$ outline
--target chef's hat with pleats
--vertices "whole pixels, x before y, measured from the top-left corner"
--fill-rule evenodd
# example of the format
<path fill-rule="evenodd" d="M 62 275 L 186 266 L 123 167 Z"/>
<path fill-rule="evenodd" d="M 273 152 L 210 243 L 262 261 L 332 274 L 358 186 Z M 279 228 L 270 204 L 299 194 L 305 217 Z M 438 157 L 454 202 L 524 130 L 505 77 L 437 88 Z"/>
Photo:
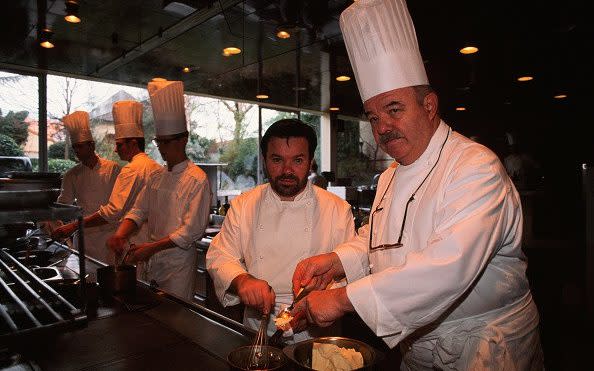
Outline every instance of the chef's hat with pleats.
<path fill-rule="evenodd" d="M 84 111 L 76 111 L 71 114 L 64 116 L 62 120 L 64 124 L 70 135 L 71 140 L 73 145 L 74 144 L 82 142 L 93 141 L 89 124 L 89 114 Z"/>
<path fill-rule="evenodd" d="M 184 89 L 182 81 L 169 81 L 159 78 L 149 82 L 148 89 L 154 116 L 156 136 L 165 136 L 183 133 L 187 131 L 184 101 Z"/>
<path fill-rule="evenodd" d="M 418 46 L 415 29 L 406 5 L 405 0 L 359 0 L 343 11 L 340 17 L 340 24 L 345 44 L 363 102 L 379 94 L 400 88 L 419 85 L 427 85 L 428 81 L 423 62 Z"/>
<path fill-rule="evenodd" d="M 143 127 L 142 122 L 143 106 L 140 102 L 128 100 L 121 101 L 118 101 L 113 104 L 112 111 L 115 129 L 115 139 L 130 138 L 140 138 L 144 137 Z"/>

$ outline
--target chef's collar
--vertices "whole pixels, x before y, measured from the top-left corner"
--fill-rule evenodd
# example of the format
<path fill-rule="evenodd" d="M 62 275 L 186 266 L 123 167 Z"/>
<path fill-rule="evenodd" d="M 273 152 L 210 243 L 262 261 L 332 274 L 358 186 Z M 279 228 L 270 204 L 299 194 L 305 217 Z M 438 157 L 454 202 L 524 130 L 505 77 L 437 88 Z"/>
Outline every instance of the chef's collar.
<path fill-rule="evenodd" d="M 177 174 L 181 173 L 186 169 L 188 165 L 190 160 L 188 159 L 185 160 L 173 166 L 173 167 L 170 171 L 167 165 L 165 165 L 165 168 L 167 168 L 168 172 L 172 174 Z"/>
<path fill-rule="evenodd" d="M 309 199 L 313 193 L 311 182 L 308 181 L 305 188 L 296 196 L 294 200 L 290 201 L 285 201 L 281 200 L 279 195 L 270 187 L 269 190 L 270 190 L 269 195 L 269 200 L 274 202 L 286 204 L 295 203 L 290 205 L 298 205 L 302 203 L 302 201 Z"/>
<path fill-rule="evenodd" d="M 419 168 L 430 167 L 434 164 L 438 157 L 440 148 L 444 143 L 450 129 L 450 127 L 441 119 L 440 122 L 427 147 L 420 157 L 412 163 L 408 165 L 404 165 L 400 164 L 398 167 L 401 171 L 405 171 L 409 169 L 414 169 Z"/>

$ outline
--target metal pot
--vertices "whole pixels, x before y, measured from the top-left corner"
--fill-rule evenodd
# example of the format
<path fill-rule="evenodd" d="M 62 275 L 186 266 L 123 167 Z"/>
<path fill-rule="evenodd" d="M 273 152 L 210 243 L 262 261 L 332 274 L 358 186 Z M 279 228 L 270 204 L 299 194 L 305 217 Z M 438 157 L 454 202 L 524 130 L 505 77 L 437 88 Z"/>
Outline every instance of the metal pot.
<path fill-rule="evenodd" d="M 334 344 L 340 347 L 347 348 L 351 348 L 362 354 L 364 367 L 356 370 L 372 370 L 373 368 L 382 358 L 381 354 L 372 347 L 360 341 L 348 338 L 340 337 L 320 337 L 289 345 L 283 349 L 284 354 L 296 365 L 296 369 L 301 370 L 315 370 L 311 368 L 312 360 L 312 351 L 313 343 L 321 343 Z"/>
<path fill-rule="evenodd" d="M 111 265 L 97 269 L 97 281 L 99 284 L 102 296 L 107 299 L 111 298 L 116 294 L 134 294 L 136 287 L 136 266 L 132 265 L 121 265 L 115 266 Z"/>
<path fill-rule="evenodd" d="M 287 358 L 280 349 L 270 346 L 263 347 L 264 349 L 269 355 L 269 362 L 267 368 L 247 368 L 248 360 L 253 347 L 253 345 L 239 347 L 233 350 L 228 354 L 227 360 L 233 371 L 234 370 L 284 370 L 288 364 L 288 360 Z"/>

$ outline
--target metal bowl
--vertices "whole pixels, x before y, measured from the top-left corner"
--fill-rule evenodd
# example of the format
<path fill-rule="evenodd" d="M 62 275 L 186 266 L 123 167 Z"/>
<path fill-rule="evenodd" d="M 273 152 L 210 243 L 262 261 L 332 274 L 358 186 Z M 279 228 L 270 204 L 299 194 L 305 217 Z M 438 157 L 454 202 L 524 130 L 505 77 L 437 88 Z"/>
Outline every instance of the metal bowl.
<path fill-rule="evenodd" d="M 360 341 L 348 338 L 340 337 L 320 337 L 289 345 L 282 350 L 286 356 L 298 366 L 300 370 L 315 370 L 311 368 L 312 362 L 312 351 L 313 343 L 319 343 L 334 344 L 340 347 L 347 348 L 351 348 L 362 354 L 364 365 L 364 367 L 356 370 L 370 370 L 380 361 L 380 354 L 372 347 Z"/>
<path fill-rule="evenodd" d="M 288 361 L 282 350 L 271 346 L 264 347 L 265 351 L 269 353 L 269 361 L 267 367 L 254 367 L 248 368 L 247 365 L 253 345 L 239 347 L 233 350 L 228 354 L 227 361 L 234 370 L 281 370 L 288 362 Z"/>

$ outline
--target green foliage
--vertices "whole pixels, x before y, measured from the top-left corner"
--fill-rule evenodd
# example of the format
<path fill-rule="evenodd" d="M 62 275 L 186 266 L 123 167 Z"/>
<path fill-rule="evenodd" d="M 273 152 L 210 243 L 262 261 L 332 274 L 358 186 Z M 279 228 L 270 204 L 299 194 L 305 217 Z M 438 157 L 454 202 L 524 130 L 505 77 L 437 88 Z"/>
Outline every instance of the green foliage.
<path fill-rule="evenodd" d="M 213 139 L 210 139 L 203 137 L 191 132 L 186 149 L 186 152 L 189 158 L 194 162 L 206 162 L 209 158 L 209 151 L 213 146 L 217 142 Z"/>
<path fill-rule="evenodd" d="M 23 156 L 24 154 L 22 150 L 12 137 L 0 133 L 0 155 L 5 156 Z"/>
<path fill-rule="evenodd" d="M 228 164 L 225 170 L 228 175 L 233 179 L 236 179 L 239 175 L 243 175 L 247 177 L 257 178 L 257 165 L 258 147 L 257 138 L 248 138 L 241 140 L 238 145 L 235 141 L 230 143 L 221 156 L 221 161 Z"/>
<path fill-rule="evenodd" d="M 63 142 L 57 142 L 49 146 L 48 153 L 48 158 L 63 159 L 65 159 L 65 150 L 66 142 L 62 141 Z M 73 150 L 69 150 L 69 160 L 75 161 L 75 155 Z"/>
<path fill-rule="evenodd" d="M 58 159 L 54 158 L 48 160 L 48 171 L 51 172 L 56 172 L 63 173 L 70 169 L 76 165 L 76 162 L 70 160 L 64 159 Z"/>
<path fill-rule="evenodd" d="M 28 136 L 28 125 L 24 121 L 28 115 L 28 111 L 22 111 L 16 112 L 10 111 L 3 118 L 0 113 L 0 133 L 8 136 L 16 142 L 18 146 L 22 146 L 26 143 Z"/>

